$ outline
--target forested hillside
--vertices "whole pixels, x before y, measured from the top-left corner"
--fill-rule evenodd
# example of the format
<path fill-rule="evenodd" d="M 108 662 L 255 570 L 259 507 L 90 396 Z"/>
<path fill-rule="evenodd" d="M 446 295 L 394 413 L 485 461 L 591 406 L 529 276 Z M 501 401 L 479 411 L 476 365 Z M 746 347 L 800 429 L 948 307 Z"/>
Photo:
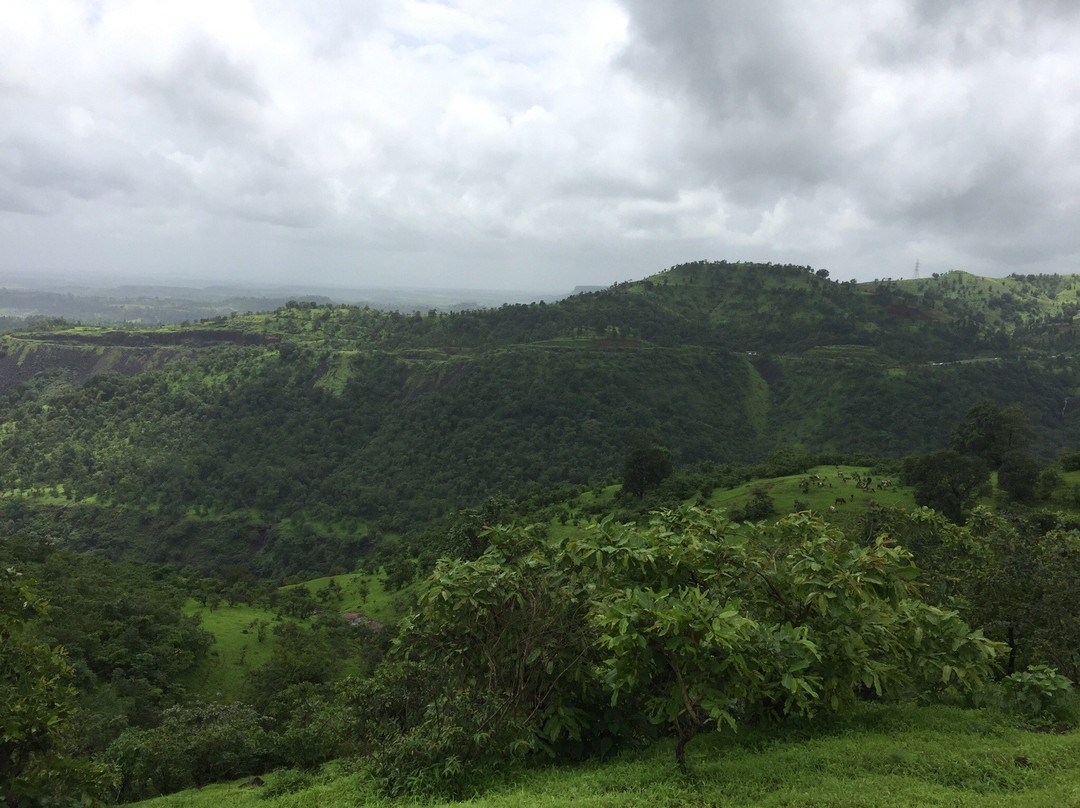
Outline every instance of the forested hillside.
<path fill-rule="evenodd" d="M 276 311 L 153 328 L 36 321 L 0 336 L 0 767 L 0 802 L 18 806 L 130 800 L 284 768 L 263 794 L 319 793 L 312 772 L 332 759 L 363 773 L 371 797 L 479 794 L 512 766 L 600 757 L 670 737 L 680 771 L 703 733 L 783 733 L 797 721 L 865 713 L 867 700 L 982 706 L 1004 721 L 1060 730 L 1080 724 L 1080 700 L 1066 677 L 1080 676 L 1080 516 L 1080 361 L 1075 278 L 946 276 L 901 282 L 839 283 L 805 267 L 700 262 L 566 300 L 481 311 L 404 313 L 292 300 Z M 335 801 L 358 782 L 328 768 Z"/>
<path fill-rule="evenodd" d="M 419 528 L 437 516 L 501 493 L 515 495 L 564 483 L 587 485 L 614 477 L 632 445 L 643 441 L 667 447 L 676 465 L 759 461 L 782 447 L 815 454 L 897 456 L 939 447 L 972 403 L 986 398 L 1025 409 L 1036 430 L 1036 452 L 1045 458 L 1080 441 L 1080 417 L 1074 411 L 1080 361 L 1067 351 L 1076 341 L 1076 279 L 1013 278 L 990 282 L 957 273 L 910 282 L 838 283 L 804 267 L 700 262 L 673 268 L 645 280 L 559 301 L 449 314 L 391 313 L 294 301 L 273 313 L 217 318 L 188 326 L 92 328 L 60 323 L 12 332 L 0 341 L 0 480 L 9 512 L 42 525 L 62 525 L 72 547 L 204 568 L 246 560 L 264 573 L 349 567 L 380 536 Z"/>

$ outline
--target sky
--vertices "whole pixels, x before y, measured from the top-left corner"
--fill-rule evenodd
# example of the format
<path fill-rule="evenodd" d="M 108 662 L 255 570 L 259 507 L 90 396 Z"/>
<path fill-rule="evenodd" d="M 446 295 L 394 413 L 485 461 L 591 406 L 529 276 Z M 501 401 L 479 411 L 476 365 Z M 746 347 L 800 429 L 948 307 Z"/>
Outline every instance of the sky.
<path fill-rule="evenodd" d="M 902 278 L 958 269 L 983 275 L 1080 272 L 1080 4 L 1072 0 L 683 0 L 448 0 L 439 3 L 410 0 L 0 0 L 0 272 L 51 278 L 186 283 L 250 282 L 322 285 L 554 290 L 638 279 L 692 259 L 755 260 L 825 267 L 834 279 Z"/>

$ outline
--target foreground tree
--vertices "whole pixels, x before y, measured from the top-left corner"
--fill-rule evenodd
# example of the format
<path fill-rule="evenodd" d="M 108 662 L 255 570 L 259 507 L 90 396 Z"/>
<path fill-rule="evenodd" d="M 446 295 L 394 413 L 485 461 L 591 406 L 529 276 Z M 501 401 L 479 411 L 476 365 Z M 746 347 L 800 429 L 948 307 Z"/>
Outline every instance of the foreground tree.
<path fill-rule="evenodd" d="M 1075 681 L 1080 675 L 1080 589 L 1076 585 L 1080 572 L 1080 536 L 1075 525 L 1061 525 L 1057 514 L 1041 526 L 1038 519 L 1003 517 L 981 508 L 973 513 L 969 524 L 971 539 L 953 559 L 947 573 L 957 578 L 961 596 L 969 606 L 971 618 L 986 628 L 990 635 L 1008 643 L 1010 650 L 1005 662 L 1006 672 L 1011 674 L 1032 665 L 1049 664 Z"/>
<path fill-rule="evenodd" d="M 416 778 L 418 770 L 443 779 L 514 749 L 559 751 L 571 744 L 604 737 L 617 740 L 641 734 L 644 722 L 673 735 L 680 763 L 687 744 L 699 730 L 796 712 L 843 708 L 865 691 L 881 695 L 976 689 L 986 681 L 999 647 L 968 627 L 955 612 L 932 607 L 919 600 L 913 583 L 918 573 L 907 552 L 884 541 L 861 546 L 806 513 L 770 525 L 735 525 L 722 514 L 687 508 L 656 513 L 647 526 L 624 525 L 608 520 L 562 542 L 548 542 L 536 531 L 493 530 L 490 548 L 477 561 L 441 563 L 420 598 L 418 612 L 403 626 L 398 653 L 423 664 L 440 665 L 449 673 L 449 684 L 428 708 L 424 719 L 393 744 L 391 776 Z"/>
<path fill-rule="evenodd" d="M 0 803 L 6 806 L 98 805 L 101 793 L 108 785 L 108 769 L 75 759 L 68 754 L 77 693 L 71 683 L 73 673 L 62 651 L 37 640 L 29 629 L 29 621 L 45 610 L 45 604 L 14 569 L 0 567 Z"/>
<path fill-rule="evenodd" d="M 808 514 L 793 515 L 773 525 L 750 525 L 734 531 L 724 516 L 692 510 L 659 513 L 647 530 L 611 525 L 581 544 L 587 557 L 603 558 L 616 570 L 592 615 L 600 646 L 607 650 L 605 681 L 615 701 L 625 694 L 641 694 L 650 722 L 671 727 L 680 763 L 687 743 L 700 728 L 823 708 L 838 709 L 853 702 L 864 688 L 880 695 L 947 686 L 976 689 L 985 681 L 997 649 L 978 632 L 972 632 L 956 613 L 930 607 L 917 599 L 913 582 L 918 573 L 906 551 L 883 542 L 860 546 Z"/>
<path fill-rule="evenodd" d="M 1028 511 L 1002 515 L 980 506 L 974 509 L 964 527 L 953 524 L 941 514 L 925 510 L 904 511 L 898 508 L 879 508 L 863 517 L 864 542 L 888 535 L 912 550 L 922 572 L 925 599 L 935 604 L 956 603 L 966 621 L 982 627 L 989 638 L 1008 644 L 1008 654 L 1001 659 L 1006 674 L 1018 673 L 1029 666 L 1050 665 L 1074 681 L 1080 678 L 1080 590 L 1075 583 L 1080 577 L 1080 520 L 1055 512 Z"/>

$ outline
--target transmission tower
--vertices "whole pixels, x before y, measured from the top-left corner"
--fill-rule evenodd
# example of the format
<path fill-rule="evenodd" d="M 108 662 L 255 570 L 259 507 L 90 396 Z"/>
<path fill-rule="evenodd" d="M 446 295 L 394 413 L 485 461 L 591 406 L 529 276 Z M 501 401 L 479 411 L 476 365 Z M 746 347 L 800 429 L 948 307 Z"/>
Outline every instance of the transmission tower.
<path fill-rule="evenodd" d="M 919 275 L 920 263 L 918 258 L 915 263 L 914 272 L 914 276 L 913 274 L 914 279 L 919 279 Z"/>

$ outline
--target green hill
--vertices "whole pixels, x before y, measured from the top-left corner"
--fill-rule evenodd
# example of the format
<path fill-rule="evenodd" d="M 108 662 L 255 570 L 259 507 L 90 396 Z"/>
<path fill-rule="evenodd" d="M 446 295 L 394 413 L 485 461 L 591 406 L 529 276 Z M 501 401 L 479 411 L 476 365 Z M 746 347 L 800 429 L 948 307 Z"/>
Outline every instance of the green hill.
<path fill-rule="evenodd" d="M 385 804 L 386 794 L 473 794 L 477 804 L 1044 804 L 1074 797 L 1077 779 L 1069 764 L 1080 701 L 1060 673 L 1077 676 L 1079 415 L 1078 278 L 947 276 L 842 284 L 806 267 L 698 262 L 564 301 L 422 316 L 293 300 L 275 311 L 152 328 L 37 321 L 0 338 L 0 634 L 22 661 L 1 666 L 0 698 L 41 724 L 36 747 L 9 733 L 21 784 L 101 783 L 105 796 L 131 798 L 204 784 L 161 804 L 244 804 L 268 794 L 279 805 Z M 914 505 L 916 495 L 950 511 L 963 526 Z M 958 704 L 994 705 L 1013 714 L 953 711 Z M 208 785 L 245 772 L 268 782 Z M 946 447 L 961 448 L 906 463 L 899 458 Z M 613 754 L 608 763 L 545 768 Z M 1052 732 L 1021 732 L 1018 715 Z M 667 735 L 690 770 L 675 770 Z M 978 459 L 995 457 L 992 488 Z"/>
<path fill-rule="evenodd" d="M 1080 386 L 1080 366 L 1067 347 L 1076 344 L 1077 279 L 1033 277 L 992 280 L 952 273 L 933 279 L 839 284 L 805 267 L 700 262 L 676 267 L 644 280 L 554 302 L 424 316 L 294 301 L 272 313 L 219 318 L 187 326 L 103 328 L 40 325 L 0 337 L 0 504 L 11 517 L 59 528 L 70 546 L 206 569 L 241 562 L 260 574 L 346 570 L 383 537 L 417 530 L 436 517 L 501 493 L 515 496 L 565 483 L 591 485 L 615 478 L 631 443 L 644 440 L 668 447 L 677 465 L 760 461 L 781 447 L 834 457 L 897 456 L 939 448 L 973 403 L 985 399 L 1024 408 L 1035 429 L 1037 452 L 1045 459 L 1080 442 L 1080 419 L 1074 408 Z"/>

